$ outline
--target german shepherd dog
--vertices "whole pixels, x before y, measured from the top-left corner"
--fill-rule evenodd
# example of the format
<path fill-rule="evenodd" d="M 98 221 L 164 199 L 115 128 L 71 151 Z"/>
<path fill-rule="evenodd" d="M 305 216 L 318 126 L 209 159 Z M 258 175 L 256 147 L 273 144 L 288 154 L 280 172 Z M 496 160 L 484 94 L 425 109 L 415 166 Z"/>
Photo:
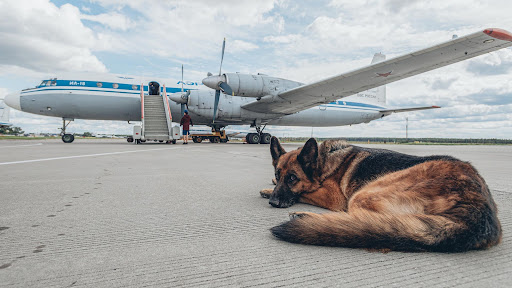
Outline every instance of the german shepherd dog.
<path fill-rule="evenodd" d="M 328 140 L 319 145 L 314 138 L 309 139 L 303 147 L 287 153 L 276 138 L 272 137 L 270 149 L 275 173 L 276 185 L 274 189 L 264 189 L 260 193 L 274 207 L 289 207 L 298 202 L 310 204 L 325 208 L 335 212 L 320 214 L 305 212 L 290 213 L 291 220 L 271 229 L 273 235 L 285 241 L 305 244 L 362 248 L 373 250 L 460 252 L 475 249 L 485 249 L 498 244 L 502 236 L 501 226 L 497 216 L 497 207 L 484 180 L 472 165 L 449 156 L 437 156 L 419 157 L 382 149 L 372 149 L 349 145 L 343 141 Z"/>

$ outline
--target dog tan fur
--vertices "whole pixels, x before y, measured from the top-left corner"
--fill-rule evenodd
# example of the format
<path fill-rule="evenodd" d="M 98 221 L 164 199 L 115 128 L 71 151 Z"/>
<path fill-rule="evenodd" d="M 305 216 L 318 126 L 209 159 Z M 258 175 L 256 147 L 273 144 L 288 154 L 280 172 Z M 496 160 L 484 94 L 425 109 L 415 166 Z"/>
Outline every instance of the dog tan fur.
<path fill-rule="evenodd" d="M 381 149 L 372 149 L 353 146 L 341 141 L 326 141 L 319 145 L 313 137 L 301 148 L 287 153 L 273 136 L 270 149 L 276 176 L 276 188 L 260 191 L 261 196 L 269 199 L 269 203 L 275 207 L 289 207 L 298 202 L 312 204 L 335 212 L 320 214 L 303 212 L 290 214 L 291 220 L 271 229 L 273 235 L 286 241 L 306 244 L 407 251 L 424 251 L 457 252 L 475 249 L 484 249 L 499 244 L 502 234 L 496 206 L 484 180 L 472 165 L 449 156 L 437 156 L 419 157 Z"/>

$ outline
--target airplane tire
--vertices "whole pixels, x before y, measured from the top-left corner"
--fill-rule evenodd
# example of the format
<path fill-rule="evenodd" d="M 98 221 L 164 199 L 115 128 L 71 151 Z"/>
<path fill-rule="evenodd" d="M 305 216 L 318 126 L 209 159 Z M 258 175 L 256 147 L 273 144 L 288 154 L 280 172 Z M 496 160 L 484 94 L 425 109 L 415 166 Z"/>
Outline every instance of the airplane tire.
<path fill-rule="evenodd" d="M 66 134 L 62 135 L 62 141 L 65 143 L 72 143 L 74 140 L 74 135 L 70 134 Z"/>
<path fill-rule="evenodd" d="M 260 142 L 260 138 L 259 134 L 255 133 L 251 133 L 247 134 L 247 139 L 246 139 L 249 144 L 258 144 Z"/>
<path fill-rule="evenodd" d="M 212 141 L 213 139 L 213 143 L 220 143 L 220 137 L 213 137 Z"/>
<path fill-rule="evenodd" d="M 267 133 L 262 133 L 261 135 L 260 144 L 270 144 L 271 140 L 271 134 Z"/>
<path fill-rule="evenodd" d="M 135 142 L 134 141 L 133 137 L 128 137 L 127 140 L 128 144 L 129 143 Z"/>

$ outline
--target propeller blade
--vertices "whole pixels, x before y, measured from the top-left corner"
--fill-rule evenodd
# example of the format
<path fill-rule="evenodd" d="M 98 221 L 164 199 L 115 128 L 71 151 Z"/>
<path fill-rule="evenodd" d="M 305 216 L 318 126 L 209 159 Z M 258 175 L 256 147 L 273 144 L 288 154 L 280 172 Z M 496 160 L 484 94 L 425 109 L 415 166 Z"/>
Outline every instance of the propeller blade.
<path fill-rule="evenodd" d="M 224 38 L 222 49 L 221 60 L 219 72 L 219 77 L 221 74 L 221 72 L 223 60 L 225 47 L 226 39 Z"/>
<path fill-rule="evenodd" d="M 233 93 L 233 92 L 230 86 L 225 82 L 221 82 L 219 86 L 225 94 L 232 95 Z"/>
<path fill-rule="evenodd" d="M 181 70 L 182 77 L 181 78 L 181 92 L 185 91 L 184 90 L 183 88 L 184 74 L 183 63 L 182 65 Z"/>
<path fill-rule="evenodd" d="M 184 115 L 185 108 L 185 104 L 181 104 L 181 117 L 185 116 Z"/>
<path fill-rule="evenodd" d="M 214 107 L 213 116 L 213 120 L 212 122 L 213 124 L 216 118 L 218 105 L 220 98 L 220 90 L 216 90 L 215 96 Z"/>

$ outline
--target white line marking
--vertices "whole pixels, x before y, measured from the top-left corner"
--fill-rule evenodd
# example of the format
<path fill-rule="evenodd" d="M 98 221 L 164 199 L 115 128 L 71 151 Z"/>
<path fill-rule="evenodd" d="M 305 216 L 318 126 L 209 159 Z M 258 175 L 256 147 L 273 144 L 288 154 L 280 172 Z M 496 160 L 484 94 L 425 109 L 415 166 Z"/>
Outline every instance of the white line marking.
<path fill-rule="evenodd" d="M 5 146 L 0 146 L 0 150 L 2 148 L 6 148 L 21 147 L 32 146 L 36 146 L 43 145 L 43 143 L 38 143 L 36 144 L 29 144 L 21 145 Z"/>
<path fill-rule="evenodd" d="M 123 154 L 141 152 L 151 151 L 166 150 L 171 150 L 180 148 L 178 147 L 171 147 L 169 148 L 159 148 L 143 150 L 135 150 L 116 152 L 101 153 L 93 154 L 79 155 L 71 156 L 67 156 L 41 159 L 27 160 L 8 162 L 4 162 L 0 163 L 0 165 L 8 165 L 19 164 L 28 163 L 39 162 L 57 160 L 69 159 L 80 158 L 92 157 L 103 156 L 112 155 Z"/>

